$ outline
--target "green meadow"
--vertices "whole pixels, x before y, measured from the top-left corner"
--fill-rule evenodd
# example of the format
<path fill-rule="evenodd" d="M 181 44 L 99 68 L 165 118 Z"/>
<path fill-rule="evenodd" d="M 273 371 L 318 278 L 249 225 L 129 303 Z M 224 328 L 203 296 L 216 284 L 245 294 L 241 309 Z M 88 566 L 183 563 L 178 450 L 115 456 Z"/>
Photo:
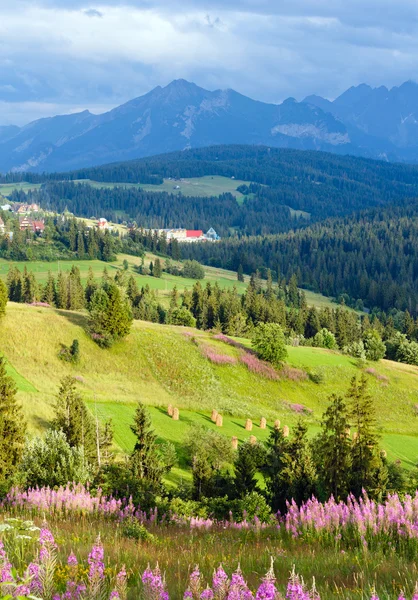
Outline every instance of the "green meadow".
<path fill-rule="evenodd" d="M 160 439 L 174 442 L 179 454 L 179 466 L 172 475 L 175 480 L 188 476 L 182 448 L 184 438 L 191 423 L 196 422 L 215 428 L 210 419 L 212 408 L 223 414 L 223 427 L 218 429 L 225 435 L 243 440 L 254 434 L 258 440 L 265 439 L 276 418 L 292 428 L 300 416 L 295 405 L 301 405 L 311 433 L 317 432 L 331 393 L 345 394 L 352 377 L 362 372 L 354 359 L 332 351 L 302 347 L 289 347 L 287 363 L 306 373 L 304 380 L 294 380 L 284 377 L 275 382 L 249 371 L 239 360 L 240 350 L 214 339 L 210 333 L 137 321 L 127 339 L 108 350 L 101 349 L 85 334 L 86 314 L 9 303 L 7 313 L 0 329 L 0 346 L 9 362 L 9 371 L 16 383 L 31 432 L 43 430 L 53 417 L 53 406 L 60 381 L 66 374 L 77 377 L 79 391 L 92 411 L 101 419 L 112 418 L 115 429 L 115 443 L 117 452 L 130 451 L 134 442 L 129 428 L 138 400 L 149 406 L 154 426 Z M 382 437 L 382 444 L 391 459 L 398 458 L 410 469 L 418 461 L 417 409 L 418 403 L 418 368 L 388 361 L 368 365 L 369 389 L 375 401 L 378 430 Z M 75 338 L 80 341 L 81 357 L 79 364 L 72 365 L 62 361 L 57 357 L 62 344 L 70 345 Z M 218 365 L 209 361 L 203 353 L 208 345 L 218 353 L 236 357 L 236 364 Z M 166 415 L 169 404 L 180 408 L 180 420 L 176 422 Z M 254 424 L 252 433 L 244 429 L 246 418 L 252 419 Z M 261 416 L 267 418 L 268 428 L 262 431 L 259 426 Z"/>

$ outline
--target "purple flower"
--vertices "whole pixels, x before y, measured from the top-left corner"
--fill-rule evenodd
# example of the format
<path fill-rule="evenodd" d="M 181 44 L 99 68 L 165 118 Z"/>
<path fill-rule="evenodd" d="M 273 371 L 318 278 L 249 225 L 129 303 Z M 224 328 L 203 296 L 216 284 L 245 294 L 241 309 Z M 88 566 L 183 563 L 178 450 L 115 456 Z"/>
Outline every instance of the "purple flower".
<path fill-rule="evenodd" d="M 39 543 L 42 544 L 50 544 L 51 546 L 55 546 L 55 542 L 54 537 L 50 530 L 45 527 L 44 527 L 40 530 L 39 539 Z"/>
<path fill-rule="evenodd" d="M 213 600 L 214 596 L 213 590 L 211 588 L 207 587 L 201 594 L 200 599 L 203 600 Z"/>
<path fill-rule="evenodd" d="M 26 585 L 25 584 L 21 584 L 16 587 L 13 592 L 13 596 L 16 597 L 25 597 L 30 596 L 31 592 L 30 588 Z"/>
<path fill-rule="evenodd" d="M 77 558 L 73 552 L 72 551 L 68 557 L 67 562 L 68 566 L 72 567 L 76 567 L 78 566 L 78 562 Z"/>
<path fill-rule="evenodd" d="M 88 564 L 90 565 L 89 574 L 89 579 L 102 579 L 104 575 L 104 570 L 105 568 L 103 560 L 104 558 L 104 550 L 99 539 L 93 547 L 88 558 Z"/>

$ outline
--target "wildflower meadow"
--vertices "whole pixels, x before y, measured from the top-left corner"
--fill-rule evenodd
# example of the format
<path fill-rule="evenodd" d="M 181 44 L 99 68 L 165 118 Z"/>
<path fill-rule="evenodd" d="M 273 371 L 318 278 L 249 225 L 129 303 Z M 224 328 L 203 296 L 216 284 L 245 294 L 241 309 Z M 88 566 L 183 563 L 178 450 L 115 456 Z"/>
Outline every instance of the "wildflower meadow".
<path fill-rule="evenodd" d="M 298 507 L 290 503 L 286 515 L 276 515 L 267 522 L 252 519 L 219 521 L 170 513 L 165 515 L 156 509 L 146 513 L 129 500 L 118 500 L 91 493 L 87 487 L 69 485 L 55 490 L 45 488 L 22 491 L 13 489 L 2 504 L 0 523 L 0 581 L 2 598 L 39 598 L 59 600 L 115 599 L 142 598 L 146 600 L 274 600 L 315 600 L 332 598 L 417 600 L 418 512 L 418 495 L 402 499 L 395 495 L 382 504 L 373 502 L 365 496 L 359 500 L 350 497 L 347 502 L 330 501 L 323 503 L 313 499 Z"/>

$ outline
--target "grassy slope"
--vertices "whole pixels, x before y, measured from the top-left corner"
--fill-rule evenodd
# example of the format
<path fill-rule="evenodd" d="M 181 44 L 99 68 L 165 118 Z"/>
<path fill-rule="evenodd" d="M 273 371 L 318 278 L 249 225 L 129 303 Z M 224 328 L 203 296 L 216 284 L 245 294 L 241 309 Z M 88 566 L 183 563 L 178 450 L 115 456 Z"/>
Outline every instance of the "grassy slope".
<path fill-rule="evenodd" d="M 52 407 L 60 379 L 68 373 L 81 378 L 79 389 L 91 408 L 101 417 L 113 417 L 116 442 L 121 449 L 130 450 L 133 440 L 128 427 L 138 399 L 150 406 L 155 427 L 161 438 L 172 441 L 179 450 L 189 423 L 196 420 L 213 427 L 208 417 L 214 407 L 224 415 L 223 433 L 244 440 L 250 435 L 244 428 L 245 419 L 250 416 L 257 424 L 261 416 L 265 416 L 270 426 L 276 418 L 292 427 L 299 416 L 288 407 L 288 403 L 300 403 L 313 410 L 312 415 L 307 417 L 312 433 L 316 431 L 330 393 L 345 393 L 352 376 L 360 372 L 352 359 L 330 351 L 308 348 L 289 348 L 288 363 L 323 373 L 323 383 L 282 381 L 269 381 L 249 372 L 244 365 L 216 366 L 203 357 L 198 344 L 212 344 L 220 353 L 238 355 L 236 350 L 212 339 L 208 333 L 195 332 L 198 346 L 186 336 L 185 329 L 135 321 L 131 334 L 127 339 L 110 350 L 101 350 L 84 334 L 85 316 L 78 313 L 10 304 L 0 328 L 0 347 L 10 362 L 10 373 L 15 379 L 32 430 L 39 430 L 46 426 L 52 415 Z M 418 457 L 418 442 L 415 406 L 418 402 L 417 368 L 383 361 L 375 366 L 376 372 L 387 377 L 389 382 L 382 382 L 370 374 L 370 389 L 376 402 L 378 423 L 389 457 L 400 457 L 406 466 L 412 466 Z M 60 361 L 57 356 L 61 343 L 70 344 L 74 338 L 80 339 L 81 361 L 76 367 Z M 181 415 L 180 422 L 174 422 L 165 414 L 168 404 L 178 405 Z M 255 425 L 252 433 L 262 440 L 269 434 Z M 180 467 L 185 467 L 181 456 Z"/>
<path fill-rule="evenodd" d="M 249 184 L 249 182 L 240 180 L 234 180 L 227 177 L 207 175 L 209 176 L 182 179 L 177 181 L 165 179 L 163 184 L 158 185 L 146 184 L 105 183 L 88 180 L 81 180 L 88 183 L 94 187 L 105 187 L 112 188 L 116 186 L 131 187 L 140 187 L 146 191 L 159 192 L 166 192 L 170 194 L 181 194 L 185 196 L 196 196 L 207 197 L 218 196 L 224 193 L 230 193 L 234 195 L 238 201 L 242 201 L 243 195 L 236 188 L 243 184 Z M 179 190 L 174 189 L 176 185 L 181 187 Z"/>
<path fill-rule="evenodd" d="M 38 283 L 46 283 L 49 270 L 56 276 L 59 270 L 70 271 L 74 263 L 80 269 L 82 281 L 86 281 L 90 266 L 96 277 L 101 277 L 105 266 L 111 276 L 118 269 L 122 268 L 122 264 L 125 259 L 129 262 L 129 275 L 133 274 L 140 287 L 147 285 L 152 289 L 157 290 L 159 296 L 163 303 L 175 285 L 178 290 L 191 289 L 194 284 L 195 280 L 175 276 L 165 273 L 159 278 L 140 275 L 133 268 L 141 264 L 141 258 L 120 254 L 116 262 L 106 263 L 96 260 L 87 260 L 79 261 L 75 260 L 46 262 L 40 261 L 13 262 L 0 258 L 0 278 L 6 280 L 10 265 L 15 264 L 22 272 L 25 266 L 29 271 L 34 272 Z M 232 288 L 234 285 L 239 293 L 243 293 L 250 278 L 245 275 L 245 283 L 238 282 L 235 272 L 213 267 L 205 266 L 205 279 L 201 282 L 204 286 L 209 280 L 213 285 L 216 281 L 221 288 Z M 336 308 L 329 298 L 317 293 L 306 291 L 308 305 L 320 307 L 327 306 Z M 149 266 L 150 261 L 155 261 L 156 256 L 147 252 L 144 265 Z"/>
<path fill-rule="evenodd" d="M 163 184 L 159 185 L 143 184 L 112 183 L 98 182 L 90 180 L 79 180 L 80 183 L 89 183 L 92 187 L 103 188 L 114 188 L 115 186 L 141 188 L 148 191 L 159 192 L 166 192 L 172 194 L 181 194 L 185 196 L 198 196 L 205 197 L 218 196 L 224 193 L 230 193 L 234 195 L 238 201 L 242 201 L 244 197 L 236 188 L 243 184 L 249 184 L 250 182 L 219 176 L 209 176 L 184 179 L 177 181 L 165 179 Z M 41 184 L 32 184 L 25 182 L 12 184 L 0 184 L 0 193 L 4 196 L 11 194 L 13 190 L 18 189 L 26 192 L 31 189 L 38 189 Z M 173 188 L 178 185 L 181 187 L 178 191 Z"/>

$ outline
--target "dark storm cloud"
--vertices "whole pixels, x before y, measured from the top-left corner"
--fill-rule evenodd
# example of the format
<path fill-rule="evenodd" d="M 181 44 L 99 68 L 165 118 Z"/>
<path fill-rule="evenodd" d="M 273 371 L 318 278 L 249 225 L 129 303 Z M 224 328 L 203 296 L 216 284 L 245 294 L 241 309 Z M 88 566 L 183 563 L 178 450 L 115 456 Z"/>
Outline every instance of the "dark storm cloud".
<path fill-rule="evenodd" d="M 183 77 L 209 89 L 230 87 L 261 100 L 279 102 L 289 95 L 300 99 L 311 92 L 333 98 L 348 87 L 365 81 L 373 85 L 396 85 L 416 76 L 418 69 L 418 2 L 409 0 L 293 0 L 98 0 L 0 0 L 0 124 L 14 120 L 20 123 L 38 116 L 79 109 L 103 110 L 146 92 L 156 85 L 163 85 L 175 78 Z"/>

